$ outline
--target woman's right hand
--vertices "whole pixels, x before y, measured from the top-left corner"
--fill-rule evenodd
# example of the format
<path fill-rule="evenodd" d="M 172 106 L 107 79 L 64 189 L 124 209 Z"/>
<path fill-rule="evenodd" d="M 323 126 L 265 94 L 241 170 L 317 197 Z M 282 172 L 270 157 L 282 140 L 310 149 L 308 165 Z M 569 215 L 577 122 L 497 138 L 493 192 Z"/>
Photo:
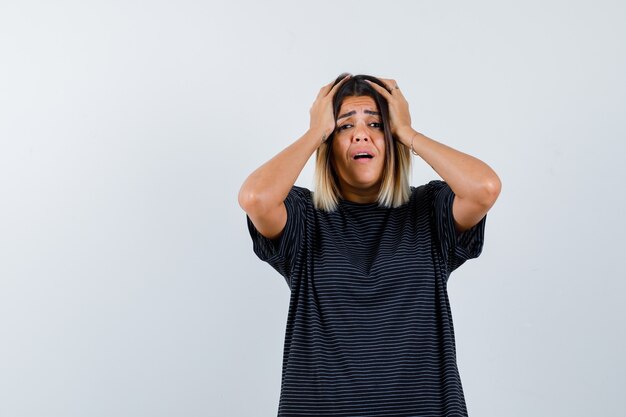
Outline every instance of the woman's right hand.
<path fill-rule="evenodd" d="M 321 142 L 325 142 L 335 129 L 335 122 L 333 107 L 333 97 L 340 86 L 353 75 L 348 74 L 339 82 L 333 86 L 334 81 L 321 88 L 315 101 L 310 110 L 310 130 L 319 129 L 323 134 Z"/>
<path fill-rule="evenodd" d="M 304 135 L 284 149 L 249 175 L 242 185 L 238 196 L 239 204 L 248 215 L 256 228 L 262 235 L 270 239 L 278 237 L 283 231 L 287 221 L 287 210 L 284 202 L 306 163 L 322 142 L 332 135 L 336 123 L 333 110 L 333 97 L 340 86 L 351 76 L 347 75 L 333 87 L 333 83 L 323 86 L 310 110 L 311 122 L 311 127 Z"/>

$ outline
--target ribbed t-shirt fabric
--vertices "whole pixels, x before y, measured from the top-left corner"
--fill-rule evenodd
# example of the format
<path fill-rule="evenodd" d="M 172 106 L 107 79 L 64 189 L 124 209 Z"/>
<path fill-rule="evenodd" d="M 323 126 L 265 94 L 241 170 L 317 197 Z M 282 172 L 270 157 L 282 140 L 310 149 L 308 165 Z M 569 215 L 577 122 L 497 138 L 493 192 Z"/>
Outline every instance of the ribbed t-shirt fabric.
<path fill-rule="evenodd" d="M 434 180 L 418 187 L 411 187 L 410 201 L 398 208 L 384 208 L 375 203 L 363 204 L 340 200 L 337 211 L 327 212 L 315 209 L 310 190 L 294 185 L 286 198 L 287 220 L 285 228 L 279 239 L 270 240 L 261 235 L 247 216 L 247 222 L 256 255 L 283 275 L 290 290 L 290 299 L 284 344 L 280 398 L 278 408 L 278 417 L 313 416 L 404 416 L 467 416 L 467 409 L 457 364 L 453 322 L 447 291 L 449 274 L 469 259 L 478 257 L 482 251 L 486 216 L 472 228 L 457 235 L 452 214 L 453 192 L 445 181 Z"/>

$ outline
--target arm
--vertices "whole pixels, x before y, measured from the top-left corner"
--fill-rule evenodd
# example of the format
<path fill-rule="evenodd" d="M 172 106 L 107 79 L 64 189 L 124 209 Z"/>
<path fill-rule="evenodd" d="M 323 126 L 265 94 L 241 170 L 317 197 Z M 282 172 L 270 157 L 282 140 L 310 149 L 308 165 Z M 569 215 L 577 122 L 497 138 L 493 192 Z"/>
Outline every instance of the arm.
<path fill-rule="evenodd" d="M 333 87 L 331 83 L 321 89 L 310 111 L 311 121 L 309 130 L 301 137 L 267 162 L 250 174 L 241 187 L 238 197 L 239 204 L 248 215 L 256 228 L 264 236 L 271 239 L 278 237 L 284 229 L 287 219 L 287 213 L 284 201 L 308 160 L 322 142 L 326 140 L 334 130 L 335 122 L 332 107 L 332 99 L 337 89 L 348 77 L 347 77 Z"/>
<path fill-rule="evenodd" d="M 460 233 L 470 228 L 479 222 L 493 205 L 498 197 L 501 189 L 501 182 L 496 173 L 486 164 L 480 160 L 427 137 L 411 128 L 407 128 L 397 134 L 401 141 L 406 144 L 413 140 L 413 150 L 436 171 L 452 189 L 455 195 L 452 210 L 457 230 Z"/>
<path fill-rule="evenodd" d="M 279 236 L 285 226 L 287 218 L 287 212 L 283 202 L 309 158 L 319 145 L 324 135 L 320 129 L 309 129 L 303 136 L 253 172 L 244 182 L 239 193 L 238 200 L 241 207 L 246 212 L 257 229 L 264 236 L 271 239 Z"/>
<path fill-rule="evenodd" d="M 412 147 L 415 152 L 437 172 L 450 187 L 455 195 L 452 209 L 456 227 L 459 233 L 470 228 L 478 223 L 493 205 L 498 197 L 501 190 L 501 181 L 495 172 L 486 164 L 480 160 L 427 137 L 413 129 L 406 99 L 398 88 L 393 88 L 391 94 L 383 88 L 375 84 L 370 84 L 388 99 L 392 126 L 392 130 L 398 139 L 407 147 Z M 393 87 L 398 84 L 393 80 L 384 79 L 387 85 Z"/>

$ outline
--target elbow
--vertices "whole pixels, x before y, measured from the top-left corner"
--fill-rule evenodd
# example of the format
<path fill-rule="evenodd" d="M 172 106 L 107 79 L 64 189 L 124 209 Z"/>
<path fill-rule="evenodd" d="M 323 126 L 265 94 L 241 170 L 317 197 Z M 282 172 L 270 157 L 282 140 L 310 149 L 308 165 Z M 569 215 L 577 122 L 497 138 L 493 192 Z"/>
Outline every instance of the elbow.
<path fill-rule="evenodd" d="M 499 196 L 502 186 L 501 182 L 498 176 L 494 175 L 493 179 L 486 182 L 484 186 L 485 192 L 485 198 L 484 196 L 485 205 L 491 207 L 495 202 Z"/>
<path fill-rule="evenodd" d="M 247 213 L 255 204 L 258 204 L 258 195 L 253 192 L 245 188 L 245 186 L 241 186 L 243 187 L 239 190 L 238 199 L 239 206 Z"/>
<path fill-rule="evenodd" d="M 258 213 L 263 211 L 265 206 L 263 195 L 254 190 L 251 190 L 244 186 L 240 190 L 238 196 L 238 202 L 241 208 L 248 214 Z"/>

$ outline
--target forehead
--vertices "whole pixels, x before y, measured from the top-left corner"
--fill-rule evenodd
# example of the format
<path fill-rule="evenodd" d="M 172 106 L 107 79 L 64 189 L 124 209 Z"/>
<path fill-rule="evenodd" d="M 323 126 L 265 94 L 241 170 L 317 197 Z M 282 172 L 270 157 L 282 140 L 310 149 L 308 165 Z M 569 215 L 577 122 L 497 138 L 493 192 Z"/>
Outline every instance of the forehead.
<path fill-rule="evenodd" d="M 341 104 L 339 113 L 342 114 L 352 111 L 362 112 L 364 110 L 379 111 L 373 98 L 369 96 L 349 96 L 345 97 Z"/>

